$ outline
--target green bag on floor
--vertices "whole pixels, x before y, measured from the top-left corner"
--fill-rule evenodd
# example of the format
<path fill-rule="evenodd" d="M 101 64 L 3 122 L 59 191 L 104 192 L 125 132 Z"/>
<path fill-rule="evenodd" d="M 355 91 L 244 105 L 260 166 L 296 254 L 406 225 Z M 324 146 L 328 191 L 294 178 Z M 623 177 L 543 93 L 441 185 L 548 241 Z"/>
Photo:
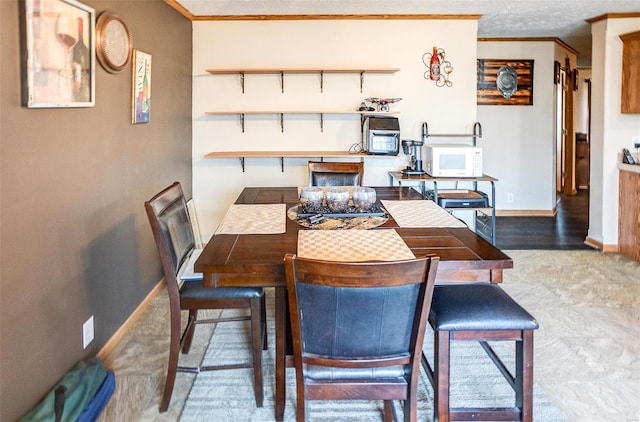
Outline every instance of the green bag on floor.
<path fill-rule="evenodd" d="M 18 422 L 56 422 L 77 421 L 85 409 L 94 397 L 107 377 L 107 373 L 98 357 L 78 362 L 72 369 L 68 371 L 59 383 L 55 385 L 49 393 L 27 414 L 21 418 Z"/>

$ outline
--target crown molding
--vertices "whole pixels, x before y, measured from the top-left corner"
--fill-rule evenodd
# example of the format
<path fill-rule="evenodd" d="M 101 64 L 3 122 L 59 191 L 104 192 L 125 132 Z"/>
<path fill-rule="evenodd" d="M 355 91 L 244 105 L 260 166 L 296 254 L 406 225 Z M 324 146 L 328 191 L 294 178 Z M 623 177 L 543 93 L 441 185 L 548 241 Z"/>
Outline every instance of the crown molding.
<path fill-rule="evenodd" d="M 482 37 L 477 39 L 479 43 L 480 42 L 554 42 L 558 44 L 572 53 L 577 55 L 580 53 L 560 39 L 556 37 Z"/>
<path fill-rule="evenodd" d="M 164 0 L 164 2 L 188 19 L 192 21 L 258 21 L 281 20 L 478 20 L 483 16 L 480 14 L 316 14 L 312 15 L 308 14 L 274 15 L 194 15 L 175 0 Z"/>
<path fill-rule="evenodd" d="M 627 18 L 635 18 L 640 17 L 640 12 L 634 12 L 632 13 L 610 13 L 597 16 L 593 18 L 587 19 L 586 22 L 592 24 L 599 21 L 608 19 Z"/>

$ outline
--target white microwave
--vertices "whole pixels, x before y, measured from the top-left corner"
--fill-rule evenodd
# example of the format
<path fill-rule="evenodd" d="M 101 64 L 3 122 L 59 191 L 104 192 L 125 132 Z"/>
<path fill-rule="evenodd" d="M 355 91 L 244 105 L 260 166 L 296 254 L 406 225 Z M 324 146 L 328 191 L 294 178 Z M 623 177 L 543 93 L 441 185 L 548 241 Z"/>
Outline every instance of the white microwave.
<path fill-rule="evenodd" d="M 482 164 L 483 160 L 482 149 L 483 148 L 469 145 L 441 144 L 425 144 L 425 169 L 426 173 L 433 177 L 482 177 Z"/>

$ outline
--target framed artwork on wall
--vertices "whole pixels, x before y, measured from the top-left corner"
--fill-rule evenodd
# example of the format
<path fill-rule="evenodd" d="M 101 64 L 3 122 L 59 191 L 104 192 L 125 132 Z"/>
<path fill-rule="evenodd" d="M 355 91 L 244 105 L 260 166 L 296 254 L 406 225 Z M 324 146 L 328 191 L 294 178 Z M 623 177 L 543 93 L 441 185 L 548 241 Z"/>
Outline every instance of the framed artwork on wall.
<path fill-rule="evenodd" d="M 491 59 L 477 59 L 477 105 L 533 105 L 533 78 L 534 60 L 513 60 Z"/>
<path fill-rule="evenodd" d="M 23 44 L 22 91 L 23 105 L 29 108 L 77 107 L 93 107 L 95 103 L 95 55 L 93 54 L 95 46 L 95 10 L 74 0 L 26 0 L 22 3 L 24 8 L 24 19 L 21 34 Z"/>
<path fill-rule="evenodd" d="M 152 56 L 135 48 L 133 51 L 133 58 L 132 95 L 132 124 L 147 123 L 150 121 L 151 93 L 151 64 Z"/>

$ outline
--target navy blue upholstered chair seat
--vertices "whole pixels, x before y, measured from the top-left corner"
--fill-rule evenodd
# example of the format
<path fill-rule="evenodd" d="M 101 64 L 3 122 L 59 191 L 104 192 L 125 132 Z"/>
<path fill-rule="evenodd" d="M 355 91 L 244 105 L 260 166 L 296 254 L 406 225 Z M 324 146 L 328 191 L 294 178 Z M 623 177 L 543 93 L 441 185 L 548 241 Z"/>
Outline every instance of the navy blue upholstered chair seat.
<path fill-rule="evenodd" d="M 440 330 L 457 331 L 496 330 L 533 330 L 538 328 L 538 324 L 533 316 L 532 316 L 516 302 L 501 288 L 495 284 L 468 284 L 460 285 L 436 286 L 429 317 L 432 325 Z"/>
<path fill-rule="evenodd" d="M 188 281 L 183 283 L 182 287 L 180 289 L 180 294 L 181 300 L 214 300 L 237 299 L 244 299 L 253 298 L 260 299 L 264 294 L 264 290 L 261 288 L 251 288 L 249 287 L 240 289 L 236 288 L 227 288 L 223 287 L 213 288 L 207 288 L 202 286 L 202 281 Z"/>

